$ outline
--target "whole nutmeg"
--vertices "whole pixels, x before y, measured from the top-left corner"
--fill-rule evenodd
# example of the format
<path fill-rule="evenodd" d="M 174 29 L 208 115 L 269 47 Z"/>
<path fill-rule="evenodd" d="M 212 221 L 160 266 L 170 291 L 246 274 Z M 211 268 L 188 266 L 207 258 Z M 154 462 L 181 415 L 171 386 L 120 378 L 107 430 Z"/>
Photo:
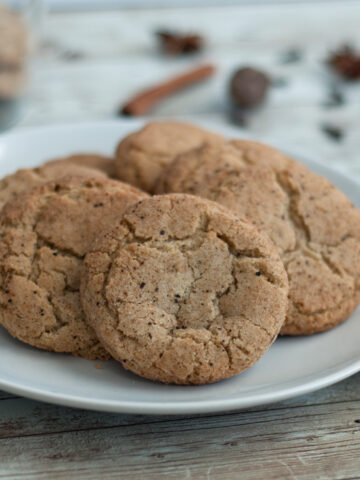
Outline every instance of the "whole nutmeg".
<path fill-rule="evenodd" d="M 265 99 L 270 83 L 268 76 L 264 73 L 251 67 L 246 67 L 238 70 L 232 75 L 230 83 L 230 93 L 232 101 L 237 107 L 246 108 L 251 108 L 260 105 Z"/>

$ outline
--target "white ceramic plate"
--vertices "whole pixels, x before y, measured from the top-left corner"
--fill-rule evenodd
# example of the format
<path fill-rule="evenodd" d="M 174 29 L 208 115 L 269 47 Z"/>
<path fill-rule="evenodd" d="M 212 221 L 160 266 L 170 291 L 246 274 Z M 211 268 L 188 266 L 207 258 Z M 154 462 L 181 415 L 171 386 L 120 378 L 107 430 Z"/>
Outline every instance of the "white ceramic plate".
<path fill-rule="evenodd" d="M 26 345 L 12 338 L 0 327 L 0 388 L 15 394 L 64 405 L 106 411 L 148 414 L 190 414 L 239 409 L 276 401 L 306 393 L 334 383 L 360 370 L 360 310 L 358 309 L 345 323 L 325 333 L 303 338 L 280 338 L 257 364 L 247 371 L 231 379 L 207 386 L 195 387 L 168 386 L 145 380 L 125 371 L 117 362 L 103 362 L 98 369 L 100 362 L 93 362 L 64 355 L 41 351 Z M 20 167 L 36 165 L 49 158 L 80 151 L 92 151 L 111 153 L 120 138 L 140 125 L 138 121 L 127 121 L 37 128 L 18 131 L 0 136 L 0 175 L 13 171 Z M 360 185 L 353 180 L 318 163 L 299 158 L 313 170 L 327 177 L 360 206 Z M 221 132 L 234 137 L 235 129 Z"/>

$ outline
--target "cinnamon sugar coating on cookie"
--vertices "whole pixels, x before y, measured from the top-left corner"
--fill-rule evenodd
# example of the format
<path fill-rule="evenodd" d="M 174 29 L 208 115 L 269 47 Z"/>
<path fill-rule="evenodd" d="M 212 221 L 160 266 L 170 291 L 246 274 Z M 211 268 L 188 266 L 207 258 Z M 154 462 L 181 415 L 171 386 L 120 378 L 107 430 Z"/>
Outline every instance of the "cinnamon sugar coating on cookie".
<path fill-rule="evenodd" d="M 289 276 L 289 311 L 281 334 L 309 334 L 329 329 L 347 318 L 360 301 L 360 213 L 345 195 L 324 178 L 311 172 L 304 166 L 290 159 L 271 147 L 248 141 L 232 141 L 217 148 L 213 146 L 198 149 L 178 157 L 165 171 L 159 184 L 159 192 L 184 192 L 199 195 L 220 203 L 238 214 L 246 217 L 263 232 L 267 234 L 277 247 Z"/>
<path fill-rule="evenodd" d="M 69 165 L 75 165 L 81 167 L 85 167 L 98 170 L 105 174 L 107 176 L 111 178 L 116 178 L 115 162 L 114 158 L 107 156 L 98 154 L 84 153 L 78 153 L 66 157 L 54 159 L 47 162 L 42 167 L 55 166 L 66 166 L 67 169 Z"/>
<path fill-rule="evenodd" d="M 92 329 L 86 324 L 80 302 L 79 290 L 80 270 L 83 258 L 93 242 L 94 237 L 117 221 L 127 207 L 147 195 L 134 188 L 124 184 L 107 179 L 89 179 L 77 177 L 65 177 L 57 181 L 48 183 L 29 192 L 21 194 L 6 204 L 1 213 L 0 222 L 0 295 L 1 309 L 0 322 L 11 334 L 24 342 L 39 348 L 60 352 L 66 352 L 92 359 L 104 359 L 110 357 L 102 347 Z"/>
<path fill-rule="evenodd" d="M 81 288 L 82 304 L 88 320 L 106 349 L 126 368 L 144 377 L 166 383 L 189 384 L 204 384 L 231 377 L 249 367 L 261 357 L 276 338 L 286 315 L 288 286 L 286 274 L 277 252 L 269 240 L 259 234 L 254 227 L 212 202 L 187 195 L 167 195 L 146 199 L 129 208 L 118 226 L 96 242 L 84 261 Z"/>
<path fill-rule="evenodd" d="M 106 174 L 97 169 L 83 166 L 65 163 L 65 164 L 49 163 L 33 169 L 21 169 L 12 174 L 6 176 L 0 180 L 0 210 L 6 202 L 14 198 L 17 194 L 25 192 L 51 181 L 67 175 L 84 177 L 85 178 L 106 178 Z"/>
<path fill-rule="evenodd" d="M 218 143 L 224 141 L 223 137 L 216 134 L 195 126 L 176 122 L 151 122 L 146 125 L 140 130 L 129 135 L 123 139 L 117 147 L 115 160 L 118 178 L 135 186 L 151 193 L 155 190 L 157 181 L 162 171 L 174 158 L 178 154 L 207 143 Z"/>

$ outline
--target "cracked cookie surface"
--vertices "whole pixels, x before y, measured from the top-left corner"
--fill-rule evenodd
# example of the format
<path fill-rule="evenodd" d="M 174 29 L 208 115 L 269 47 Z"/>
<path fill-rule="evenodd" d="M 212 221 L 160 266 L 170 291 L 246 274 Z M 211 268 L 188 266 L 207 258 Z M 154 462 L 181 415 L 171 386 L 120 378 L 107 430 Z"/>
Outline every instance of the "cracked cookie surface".
<path fill-rule="evenodd" d="M 275 339 L 285 318 L 288 288 L 287 277 L 282 263 L 274 246 L 250 224 L 240 219 L 219 205 L 198 197 L 174 194 L 145 199 L 127 210 L 118 226 L 97 240 L 84 260 L 81 287 L 82 304 L 88 321 L 107 350 L 126 368 L 144 377 L 166 383 L 189 384 L 204 384 L 231 377 L 249 367 L 262 356 Z"/>
<path fill-rule="evenodd" d="M 238 214 L 246 217 L 263 232 L 267 233 L 278 249 L 289 277 L 289 311 L 281 333 L 294 335 L 316 333 L 333 327 L 346 319 L 356 307 L 360 299 L 360 213 L 345 195 L 324 178 L 311 172 L 304 166 L 288 158 L 273 148 L 254 142 L 244 141 L 231 141 L 219 147 L 204 147 L 180 156 L 164 173 L 158 187 L 159 192 L 184 192 L 199 195 L 220 203 Z"/>
<path fill-rule="evenodd" d="M 95 178 L 106 178 L 106 174 L 97 169 L 78 165 L 70 163 L 61 164 L 55 163 L 49 163 L 40 167 L 32 169 L 21 169 L 12 174 L 6 176 L 0 180 L 0 210 L 6 202 L 14 198 L 19 194 L 44 184 L 52 180 L 68 175 Z"/>
<path fill-rule="evenodd" d="M 68 166 L 68 164 L 82 167 L 86 167 L 99 170 L 112 179 L 116 177 L 115 163 L 114 158 L 98 154 L 84 153 L 78 153 L 66 157 L 54 159 L 49 161 L 44 164 L 44 167 L 52 166 L 56 165 L 60 166 L 63 165 Z"/>
<path fill-rule="evenodd" d="M 10 333 L 24 342 L 43 349 L 61 352 L 66 352 L 92 359 L 104 359 L 109 356 L 98 341 L 92 329 L 86 324 L 80 302 L 79 286 L 82 261 L 95 236 L 116 222 L 128 206 L 147 195 L 130 186 L 108 179 L 89 179 L 77 177 L 65 177 L 60 180 L 48 183 L 27 193 L 20 194 L 3 208 L 0 219 L 0 291 L 1 313 L 0 322 Z"/>
<path fill-rule="evenodd" d="M 195 126 L 176 122 L 151 122 L 138 131 L 131 134 L 124 138 L 117 147 L 115 161 L 118 178 L 148 192 L 153 193 L 158 179 L 163 170 L 175 157 L 178 154 L 206 143 L 218 143 L 224 141 L 223 137 L 211 132 Z"/>

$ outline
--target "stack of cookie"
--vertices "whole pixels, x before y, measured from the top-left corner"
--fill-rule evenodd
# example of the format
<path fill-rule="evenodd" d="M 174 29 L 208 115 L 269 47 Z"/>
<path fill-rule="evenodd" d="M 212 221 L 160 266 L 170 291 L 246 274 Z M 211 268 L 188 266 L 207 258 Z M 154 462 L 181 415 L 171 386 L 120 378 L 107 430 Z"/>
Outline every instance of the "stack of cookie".
<path fill-rule="evenodd" d="M 193 126 L 168 122 L 149 124 L 120 141 L 114 159 L 94 155 L 79 155 L 50 162 L 33 170 L 21 170 L 0 181 L 1 222 L 0 227 L 0 279 L 1 323 L 11 335 L 36 347 L 57 352 L 65 352 L 91 359 L 113 358 L 138 375 L 165 383 L 204 384 L 231 377 L 250 367 L 264 354 L 280 333 L 289 335 L 310 334 L 331 328 L 347 318 L 360 301 L 360 213 L 345 196 L 327 181 L 270 147 L 249 141 L 230 140 Z"/>
<path fill-rule="evenodd" d="M 7 100 L 16 97 L 21 91 L 23 87 L 25 74 L 24 75 L 25 67 L 24 67 L 28 46 L 28 37 L 25 25 L 19 15 L 0 3 L 0 100 Z"/>

